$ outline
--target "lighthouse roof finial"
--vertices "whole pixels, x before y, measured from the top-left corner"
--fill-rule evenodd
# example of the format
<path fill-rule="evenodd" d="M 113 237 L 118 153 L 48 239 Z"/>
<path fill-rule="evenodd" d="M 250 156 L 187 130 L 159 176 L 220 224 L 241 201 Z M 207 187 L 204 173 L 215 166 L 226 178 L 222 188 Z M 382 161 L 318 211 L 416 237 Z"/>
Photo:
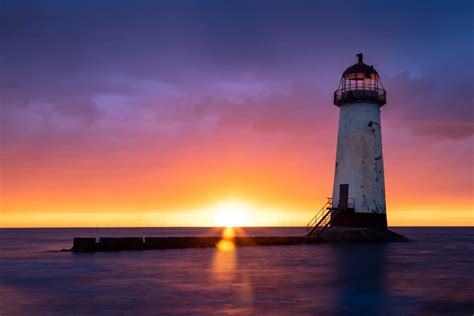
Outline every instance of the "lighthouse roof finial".
<path fill-rule="evenodd" d="M 364 54 L 360 53 L 356 55 L 358 58 L 358 62 L 349 67 L 344 71 L 342 76 L 345 77 L 350 74 L 355 73 L 364 73 L 368 75 L 366 76 L 370 76 L 370 74 L 374 74 L 378 76 L 378 74 L 376 70 L 372 67 L 368 65 L 363 62 L 363 55 Z"/>

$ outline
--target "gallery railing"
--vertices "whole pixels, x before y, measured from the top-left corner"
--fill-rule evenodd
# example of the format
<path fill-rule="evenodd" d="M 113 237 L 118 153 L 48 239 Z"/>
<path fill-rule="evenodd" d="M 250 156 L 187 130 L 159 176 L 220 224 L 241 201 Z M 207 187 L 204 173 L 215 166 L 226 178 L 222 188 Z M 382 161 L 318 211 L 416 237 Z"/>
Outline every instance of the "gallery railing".
<path fill-rule="evenodd" d="M 364 89 L 364 87 L 351 87 L 349 88 L 345 88 L 339 89 L 334 92 L 334 104 L 339 105 L 346 103 L 367 101 L 372 102 L 376 102 L 381 106 L 386 103 L 386 90 L 379 88 L 370 88 Z"/>

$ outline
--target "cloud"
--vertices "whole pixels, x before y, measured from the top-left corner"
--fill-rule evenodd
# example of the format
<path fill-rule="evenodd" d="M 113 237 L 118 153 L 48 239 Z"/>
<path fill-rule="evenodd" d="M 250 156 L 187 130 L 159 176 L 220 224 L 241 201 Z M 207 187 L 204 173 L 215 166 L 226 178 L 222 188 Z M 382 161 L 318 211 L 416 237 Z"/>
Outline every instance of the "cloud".
<path fill-rule="evenodd" d="M 242 85 L 238 83 L 226 83 L 225 87 L 238 87 L 237 91 L 245 91 L 236 97 L 232 92 L 228 98 L 217 98 L 211 97 L 205 98 L 193 106 L 178 108 L 179 117 L 191 120 L 199 120 L 211 117 L 215 118 L 217 128 L 222 131 L 237 130 L 244 130 L 256 133 L 281 133 L 294 135 L 313 134 L 327 127 L 327 117 L 335 118 L 337 112 L 335 108 L 321 96 L 320 92 L 313 86 L 301 82 L 292 84 L 280 90 L 264 89 L 262 93 L 258 86 L 253 89 L 248 89 L 249 85 Z"/>
<path fill-rule="evenodd" d="M 470 137 L 474 135 L 474 123 L 433 123 L 429 124 L 425 123 L 415 124 L 411 127 L 414 134 L 420 136 L 424 136 L 434 138 L 440 140 L 440 139 L 449 140 L 461 140 Z"/>
<path fill-rule="evenodd" d="M 428 70 L 421 76 L 413 77 L 406 71 L 393 76 L 386 80 L 385 88 L 387 89 L 388 99 L 387 105 L 383 109 L 385 120 L 396 121 L 399 126 L 412 130 L 414 134 L 422 137 L 427 136 L 434 136 L 454 140 L 472 136 L 472 123 L 474 116 L 472 105 L 474 101 L 474 93 L 468 83 L 474 81 L 474 75 L 467 72 L 460 75 L 447 71 L 446 67 L 439 67 L 436 71 Z"/>

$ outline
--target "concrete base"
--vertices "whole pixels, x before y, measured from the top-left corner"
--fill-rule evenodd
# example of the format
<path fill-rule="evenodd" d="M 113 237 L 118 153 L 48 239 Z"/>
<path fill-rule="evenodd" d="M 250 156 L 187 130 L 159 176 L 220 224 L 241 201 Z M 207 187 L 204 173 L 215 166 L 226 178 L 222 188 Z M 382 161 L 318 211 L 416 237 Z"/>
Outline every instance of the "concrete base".
<path fill-rule="evenodd" d="M 385 213 L 358 213 L 351 209 L 340 209 L 336 216 L 332 218 L 331 225 L 332 227 L 349 228 L 357 228 L 361 229 L 370 228 L 376 229 L 381 231 L 383 230 L 387 230 L 387 219 Z"/>
<path fill-rule="evenodd" d="M 409 241 L 407 238 L 399 234 L 389 230 L 379 230 L 372 228 L 357 228 L 335 227 L 330 227 L 325 230 L 322 233 L 319 237 L 329 242 L 396 242 Z"/>

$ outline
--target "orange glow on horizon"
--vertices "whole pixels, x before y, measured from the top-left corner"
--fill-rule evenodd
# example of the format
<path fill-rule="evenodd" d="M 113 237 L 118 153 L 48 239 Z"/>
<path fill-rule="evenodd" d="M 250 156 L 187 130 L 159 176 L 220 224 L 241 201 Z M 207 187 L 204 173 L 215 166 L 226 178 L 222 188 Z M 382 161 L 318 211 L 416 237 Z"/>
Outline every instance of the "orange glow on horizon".
<path fill-rule="evenodd" d="M 63 212 L 24 212 L 12 214 L 0 214 L 0 227 L 8 228 L 21 227 L 143 227 L 210 227 L 223 226 L 215 224 L 213 208 L 208 208 L 185 211 L 157 212 L 138 212 L 134 211 L 108 212 L 75 211 Z M 471 209 L 458 206 L 455 213 L 445 210 L 450 208 L 456 208 L 451 205 L 435 205 L 417 208 L 397 209 L 390 206 L 387 214 L 389 226 L 474 226 L 474 213 Z M 304 226 L 311 217 L 315 215 L 316 208 L 309 210 L 291 210 L 277 209 L 257 206 L 252 208 L 245 225 L 238 225 L 243 227 L 248 226 Z"/>
<path fill-rule="evenodd" d="M 5 161 L 9 157 L 1 157 L 6 166 L 0 185 L 0 227 L 94 227 L 229 226 L 303 226 L 325 202 L 325 198 L 331 195 L 335 146 L 332 138 L 328 138 L 324 151 L 307 150 L 314 140 L 303 141 L 303 145 L 287 143 L 283 151 L 279 146 L 265 148 L 249 143 L 248 138 L 234 144 L 232 148 L 216 148 L 205 144 L 178 150 L 172 160 L 158 161 L 159 152 L 152 155 L 138 152 L 133 155 L 105 160 L 106 153 L 99 150 L 89 154 L 96 159 L 64 159 L 64 154 L 47 161 L 33 159 Z M 442 170 L 439 166 L 458 158 L 455 153 L 437 152 L 440 162 L 434 160 L 413 164 L 414 152 L 405 151 L 395 152 L 386 145 L 385 164 L 388 221 L 390 226 L 474 226 L 473 195 L 471 191 L 471 174 L 457 165 Z M 229 218 L 225 209 L 242 209 Z M 335 129 L 330 132 L 333 137 L 336 133 Z"/>

